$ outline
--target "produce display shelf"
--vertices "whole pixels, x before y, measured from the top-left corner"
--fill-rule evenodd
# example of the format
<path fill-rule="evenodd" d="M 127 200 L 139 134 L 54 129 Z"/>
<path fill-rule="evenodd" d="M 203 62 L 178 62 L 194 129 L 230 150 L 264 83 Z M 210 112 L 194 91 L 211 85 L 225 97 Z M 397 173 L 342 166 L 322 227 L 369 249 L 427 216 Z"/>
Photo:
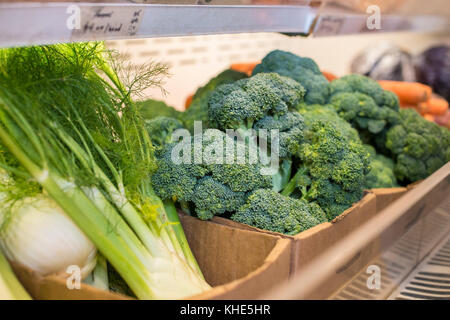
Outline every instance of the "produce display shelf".
<path fill-rule="evenodd" d="M 397 200 L 382 210 L 373 218 L 353 231 L 343 239 L 314 259 L 302 272 L 297 274 L 287 283 L 262 297 L 266 299 L 308 299 L 314 296 L 315 291 L 326 285 L 329 280 L 353 257 L 358 257 L 364 248 L 371 244 L 376 246 L 380 254 L 377 258 L 356 273 L 348 273 L 349 281 L 342 284 L 341 288 L 333 294 L 320 299 L 397 299 L 407 286 L 408 276 L 416 272 L 436 272 L 434 267 L 425 269 L 421 263 L 426 257 L 434 258 L 433 248 L 448 247 L 448 237 L 449 227 L 450 161 L 436 172 L 418 184 Z M 368 268 L 373 266 L 377 267 L 382 276 L 381 287 L 374 291 L 369 285 L 365 286 L 370 273 Z M 409 246 L 410 256 L 404 254 L 404 246 Z"/>
<path fill-rule="evenodd" d="M 0 47 L 19 46 L 93 40 L 105 40 L 194 35 L 228 33 L 269 32 L 278 32 L 307 34 L 311 27 L 316 16 L 317 8 L 306 6 L 213 5 L 215 6 L 195 5 L 167 5 L 153 4 L 64 2 L 66 3 L 0 3 Z"/>
<path fill-rule="evenodd" d="M 410 15 L 390 14 L 382 15 L 380 19 L 380 28 L 378 29 L 368 21 L 368 15 L 362 14 L 349 14 L 325 12 L 319 15 L 312 32 L 315 37 L 345 35 L 367 33 L 394 32 L 402 31 L 419 32 L 439 32 L 450 31 L 450 20 L 448 16 L 430 15 Z"/>
<path fill-rule="evenodd" d="M 268 32 L 277 32 L 295 35 L 332 36 L 362 33 L 373 33 L 397 31 L 429 32 L 450 31 L 450 22 L 448 16 L 437 13 L 423 15 L 394 13 L 381 15 L 381 29 L 371 29 L 366 25 L 370 14 L 321 5 L 320 0 L 309 6 L 309 1 L 290 2 L 286 5 L 226 5 L 218 4 L 210 5 L 182 4 L 166 1 L 170 4 L 153 4 L 86 2 L 0 2 L 0 47 L 22 46 L 94 40 L 108 40 L 142 38 L 237 33 Z"/>

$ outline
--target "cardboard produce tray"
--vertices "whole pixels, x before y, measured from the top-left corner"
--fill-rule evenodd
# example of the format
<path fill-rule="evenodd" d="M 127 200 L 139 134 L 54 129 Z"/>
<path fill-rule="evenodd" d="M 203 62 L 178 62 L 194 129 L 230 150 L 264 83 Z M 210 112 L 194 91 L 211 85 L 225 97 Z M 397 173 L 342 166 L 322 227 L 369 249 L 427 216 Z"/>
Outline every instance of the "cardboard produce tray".
<path fill-rule="evenodd" d="M 268 291 L 280 283 L 287 281 L 290 270 L 290 260 L 291 242 L 278 236 L 240 229 L 233 228 L 208 221 L 202 221 L 186 215 L 180 216 L 190 246 L 199 263 L 206 280 L 213 288 L 203 293 L 185 299 L 254 299 L 260 294 Z M 80 289 L 68 289 L 64 277 L 53 275 L 44 277 L 20 265 L 12 263 L 14 269 L 19 279 L 34 299 L 63 300 L 81 299 L 86 300 L 122 300 L 131 298 L 120 294 L 104 291 L 82 283 Z"/>

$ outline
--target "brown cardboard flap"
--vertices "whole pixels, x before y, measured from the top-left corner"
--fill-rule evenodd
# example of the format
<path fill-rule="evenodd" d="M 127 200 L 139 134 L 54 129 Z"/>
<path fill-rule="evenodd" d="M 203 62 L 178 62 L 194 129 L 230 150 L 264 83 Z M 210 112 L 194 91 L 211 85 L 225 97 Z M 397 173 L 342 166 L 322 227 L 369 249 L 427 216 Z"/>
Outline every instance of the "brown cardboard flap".
<path fill-rule="evenodd" d="M 285 239 L 279 239 L 276 246 L 265 260 L 262 266 L 242 278 L 221 286 L 215 287 L 213 289 L 199 295 L 189 298 L 190 299 L 198 300 L 215 299 L 241 299 L 249 300 L 254 299 L 262 292 L 268 292 L 280 283 L 274 284 L 274 281 L 269 279 L 278 279 L 282 282 L 287 281 L 289 274 L 289 266 L 288 268 L 290 261 L 290 248 L 291 244 L 289 240 Z"/>
<path fill-rule="evenodd" d="M 204 275 L 209 284 L 213 286 L 219 286 L 244 277 L 262 266 L 271 253 L 275 248 L 279 238 L 271 235 L 239 229 L 233 228 L 208 221 L 203 221 L 181 213 L 180 217 L 189 243 Z M 283 246 L 284 250 L 290 251 Z"/>
<path fill-rule="evenodd" d="M 410 184 L 405 187 L 385 188 L 375 188 L 368 191 L 376 195 L 377 199 L 377 212 L 381 211 L 405 194 L 407 192 L 413 189 L 420 184 L 424 180 L 420 180 Z"/>
<path fill-rule="evenodd" d="M 308 263 L 326 249 L 338 241 L 370 219 L 376 214 L 376 198 L 374 194 L 368 193 L 359 202 L 343 213 L 344 216 L 334 223 L 324 223 L 299 234 L 294 237 L 296 241 L 294 245 L 293 250 L 297 252 L 293 262 L 293 272 L 298 272 Z"/>
<path fill-rule="evenodd" d="M 53 275 L 44 277 L 24 266 L 14 262 L 10 262 L 18 278 L 24 286 L 27 291 L 34 299 L 43 300 L 125 300 L 132 298 L 117 293 L 104 291 L 83 283 L 80 284 L 81 289 L 75 289 L 69 290 L 66 285 L 66 279 Z"/>
<path fill-rule="evenodd" d="M 291 241 L 263 233 L 233 228 L 208 221 L 204 221 L 185 215 L 179 215 L 182 223 L 190 246 L 197 259 L 207 281 L 213 288 L 203 293 L 187 299 L 251 299 L 262 293 L 269 290 L 288 279 L 290 272 Z M 49 276 L 43 277 L 29 269 L 13 263 L 13 267 L 18 277 L 30 294 L 36 299 L 44 299 L 59 300 L 63 299 L 103 300 L 132 299 L 119 294 L 101 290 L 85 284 L 81 284 L 81 288 L 69 290 L 66 285 L 66 280 L 59 276 Z"/>
<path fill-rule="evenodd" d="M 395 188 L 379 188 L 371 189 L 371 191 L 376 197 L 376 203 L 377 201 L 376 208 L 377 212 L 380 212 L 392 203 L 398 199 L 408 191 L 408 189 L 404 187 L 397 187 Z"/>

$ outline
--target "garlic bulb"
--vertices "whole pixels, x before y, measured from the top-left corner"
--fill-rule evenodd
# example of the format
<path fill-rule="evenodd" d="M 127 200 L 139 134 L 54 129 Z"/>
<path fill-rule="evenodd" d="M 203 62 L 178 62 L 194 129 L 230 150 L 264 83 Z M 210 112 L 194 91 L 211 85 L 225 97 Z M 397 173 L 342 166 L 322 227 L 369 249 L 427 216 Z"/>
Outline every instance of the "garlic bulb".
<path fill-rule="evenodd" d="M 36 197 L 29 197 L 18 201 L 12 206 L 9 218 L 0 234 L 0 243 L 6 255 L 10 260 L 18 262 L 34 270 L 42 275 L 57 274 L 64 274 L 69 266 L 76 265 L 81 269 L 81 277 L 85 278 L 93 269 L 96 263 L 96 249 L 92 242 L 88 239 L 74 223 L 52 199 L 43 195 Z M 2 207 L 0 215 L 5 213 Z"/>

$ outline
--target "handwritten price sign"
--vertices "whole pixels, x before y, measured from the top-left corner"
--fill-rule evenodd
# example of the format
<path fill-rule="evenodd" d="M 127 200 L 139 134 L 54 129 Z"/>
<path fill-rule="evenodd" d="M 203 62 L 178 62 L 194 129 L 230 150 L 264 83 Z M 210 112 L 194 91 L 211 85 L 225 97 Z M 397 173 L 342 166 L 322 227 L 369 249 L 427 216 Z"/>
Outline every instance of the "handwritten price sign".
<path fill-rule="evenodd" d="M 137 33 L 143 16 L 144 10 L 143 8 L 131 7 L 111 7 L 106 6 L 102 7 L 82 7 L 80 11 L 80 19 L 79 28 L 74 29 L 72 32 L 71 40 L 92 40 L 110 38 L 119 38 L 133 36 Z"/>

